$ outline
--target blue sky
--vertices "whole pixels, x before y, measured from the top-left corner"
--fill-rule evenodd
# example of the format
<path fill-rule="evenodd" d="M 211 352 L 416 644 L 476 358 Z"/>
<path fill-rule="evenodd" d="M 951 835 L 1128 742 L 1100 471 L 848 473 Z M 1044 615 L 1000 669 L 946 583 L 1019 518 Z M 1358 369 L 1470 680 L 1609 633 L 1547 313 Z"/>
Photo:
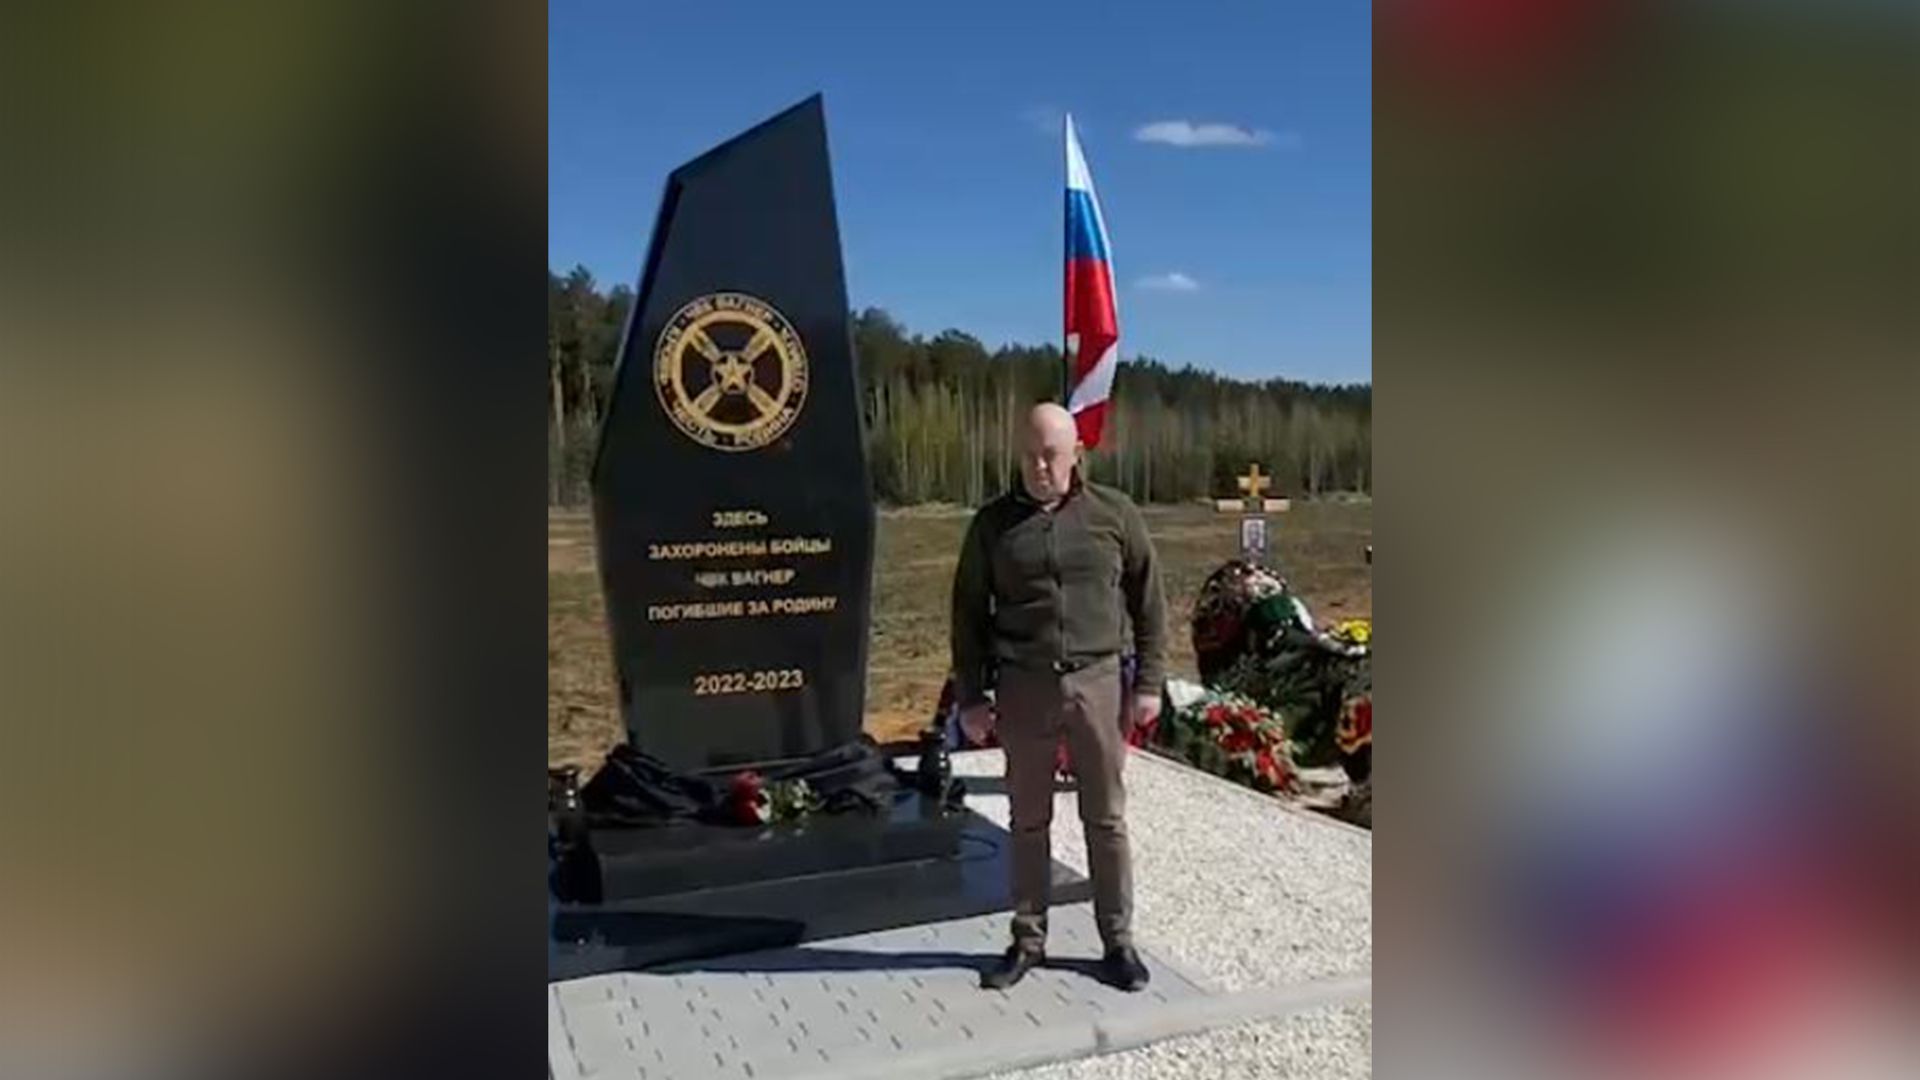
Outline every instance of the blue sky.
<path fill-rule="evenodd" d="M 559 271 L 584 263 L 602 283 L 635 283 L 665 174 L 690 157 L 816 91 L 824 94 L 851 303 L 881 306 L 921 334 L 957 326 L 989 344 L 1059 340 L 1064 176 L 1059 113 L 1073 112 L 1108 221 L 1119 288 L 1123 358 L 1139 353 L 1244 377 L 1371 381 L 1371 9 L 1359 0 L 1248 0 L 1238 3 L 850 0 L 766 2 L 552 0 L 549 17 L 549 261 Z"/>

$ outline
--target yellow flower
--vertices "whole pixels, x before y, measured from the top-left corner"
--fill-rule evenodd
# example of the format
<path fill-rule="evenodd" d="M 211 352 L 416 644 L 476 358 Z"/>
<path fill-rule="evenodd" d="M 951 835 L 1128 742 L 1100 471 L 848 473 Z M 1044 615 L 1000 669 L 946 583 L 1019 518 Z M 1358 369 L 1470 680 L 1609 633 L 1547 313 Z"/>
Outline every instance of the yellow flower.
<path fill-rule="evenodd" d="M 1335 636 L 1362 645 L 1370 644 L 1371 634 L 1371 624 L 1369 619 L 1349 619 L 1341 622 L 1337 625 L 1334 631 Z"/>

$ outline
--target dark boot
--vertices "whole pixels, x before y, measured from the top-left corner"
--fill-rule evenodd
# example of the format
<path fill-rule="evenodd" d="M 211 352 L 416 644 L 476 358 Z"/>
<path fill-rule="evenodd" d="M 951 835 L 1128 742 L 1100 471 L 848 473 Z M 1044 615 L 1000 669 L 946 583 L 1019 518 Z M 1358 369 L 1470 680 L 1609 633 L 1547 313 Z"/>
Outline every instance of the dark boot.
<path fill-rule="evenodd" d="M 1121 946 L 1107 951 L 1102 962 L 1102 970 L 1105 981 L 1117 988 L 1130 992 L 1136 992 L 1145 988 L 1150 978 L 1150 973 L 1132 946 Z"/>
<path fill-rule="evenodd" d="M 1017 983 L 1031 970 L 1042 965 L 1045 959 L 1043 950 L 1013 945 L 994 965 L 982 972 L 981 985 L 984 989 L 1006 989 Z"/>

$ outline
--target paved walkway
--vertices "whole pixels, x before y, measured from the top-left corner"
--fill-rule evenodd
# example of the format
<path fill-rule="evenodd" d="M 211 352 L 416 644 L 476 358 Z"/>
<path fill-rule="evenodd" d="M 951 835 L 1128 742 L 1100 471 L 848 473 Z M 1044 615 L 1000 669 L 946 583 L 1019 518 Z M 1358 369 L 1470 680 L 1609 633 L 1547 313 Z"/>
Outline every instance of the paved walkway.
<path fill-rule="evenodd" d="M 550 1053 L 557 1077 L 722 1078 L 747 1080 L 887 1074 L 898 1077 L 967 1075 L 1090 1054 L 1101 1040 L 1095 1026 L 1147 1017 L 1168 1004 L 1204 996 L 1208 989 L 1147 953 L 1153 978 L 1148 990 L 1133 995 L 1110 988 L 1093 976 L 1100 947 L 1088 904 L 1055 909 L 1050 932 L 1050 965 L 1004 993 L 978 987 L 978 969 L 1005 948 L 1007 917 L 989 915 L 812 943 L 805 946 L 657 969 L 573 980 L 550 987 Z"/>
<path fill-rule="evenodd" d="M 1152 1076 L 1365 1076 L 1370 1056 L 1371 838 L 1367 832 L 1306 813 L 1164 760 L 1136 752 L 1127 769 L 1136 872 L 1136 935 L 1155 978 L 1147 993 L 1121 994 L 1090 977 L 1099 944 L 1085 903 L 1055 908 L 1050 947 L 1056 963 L 1005 994 L 979 990 L 976 971 L 1007 943 L 1007 916 L 986 915 L 816 942 L 791 949 L 560 982 L 549 987 L 550 1062 L 557 1080 L 610 1076 L 643 1080 L 770 1077 L 899 1080 L 1017 1074 L 1023 1080 L 1100 1080 Z M 971 808 L 1004 824 L 1006 810 L 997 751 L 956 754 L 955 773 L 972 778 Z M 1054 858 L 1084 874 L 1086 867 L 1073 791 L 1056 796 Z"/>

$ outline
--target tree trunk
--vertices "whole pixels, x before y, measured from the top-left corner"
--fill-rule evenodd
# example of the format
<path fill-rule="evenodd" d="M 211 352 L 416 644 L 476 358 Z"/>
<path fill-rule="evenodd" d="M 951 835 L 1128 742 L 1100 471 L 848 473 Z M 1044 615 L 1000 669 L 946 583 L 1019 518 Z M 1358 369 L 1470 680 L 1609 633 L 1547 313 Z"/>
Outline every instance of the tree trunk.
<path fill-rule="evenodd" d="M 579 380 L 579 390 L 575 415 L 577 420 L 575 438 L 582 442 L 583 458 L 598 429 L 599 416 L 592 382 L 591 365 L 584 361 L 578 366 Z M 587 457 L 581 476 L 573 476 L 570 469 L 569 480 L 573 497 L 584 502 L 588 477 L 585 472 L 590 469 L 590 457 Z M 570 467 L 574 456 L 570 453 L 568 459 Z"/>
<path fill-rule="evenodd" d="M 550 462 L 550 502 L 557 504 L 562 502 L 566 460 L 567 436 L 565 406 L 560 360 L 557 348 L 550 348 L 550 388 L 553 406 L 553 419 L 557 453 L 554 461 Z"/>
<path fill-rule="evenodd" d="M 1142 502 L 1148 503 L 1152 502 L 1153 492 L 1152 478 L 1153 474 L 1153 458 L 1158 448 L 1156 443 L 1155 445 L 1149 445 L 1144 456 L 1144 475 L 1141 493 Z"/>

